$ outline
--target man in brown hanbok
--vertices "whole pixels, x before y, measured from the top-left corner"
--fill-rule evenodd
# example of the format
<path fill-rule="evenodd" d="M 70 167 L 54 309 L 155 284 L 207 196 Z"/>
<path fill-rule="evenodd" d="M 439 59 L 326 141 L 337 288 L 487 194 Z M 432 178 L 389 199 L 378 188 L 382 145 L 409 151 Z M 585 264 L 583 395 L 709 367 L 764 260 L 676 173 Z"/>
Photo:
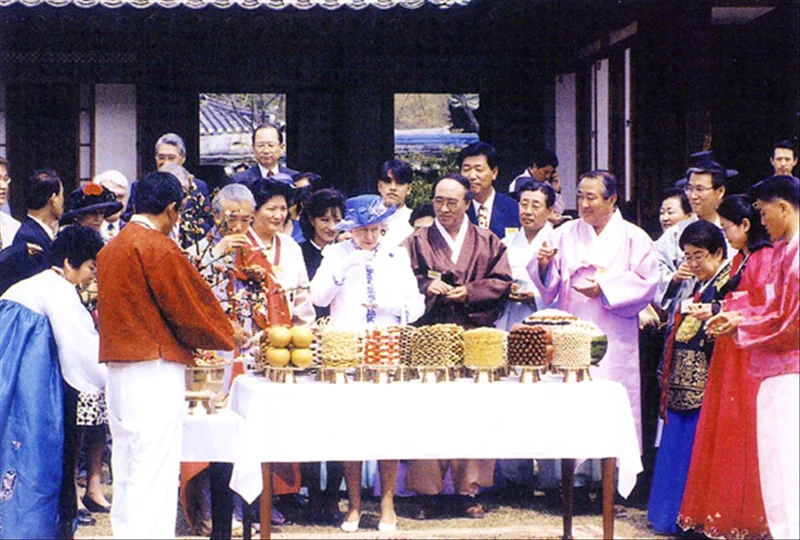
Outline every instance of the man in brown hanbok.
<path fill-rule="evenodd" d="M 422 324 L 455 323 L 467 329 L 485 326 L 490 328 L 498 317 L 511 288 L 512 275 L 505 247 L 496 235 L 471 223 L 466 217 L 471 195 L 469 181 L 459 175 L 447 175 L 435 182 L 433 190 L 433 202 L 436 218 L 433 226 L 417 231 L 402 244 L 408 249 L 420 291 L 426 297 L 426 312 L 418 322 Z M 473 500 L 479 486 L 487 487 L 493 484 L 495 459 L 454 459 L 450 460 L 418 460 L 409 462 L 407 487 L 423 496 L 441 494 L 446 471 L 450 468 L 455 491 L 461 498 L 464 513 L 469 517 L 479 518 L 484 516 L 484 508 Z"/>

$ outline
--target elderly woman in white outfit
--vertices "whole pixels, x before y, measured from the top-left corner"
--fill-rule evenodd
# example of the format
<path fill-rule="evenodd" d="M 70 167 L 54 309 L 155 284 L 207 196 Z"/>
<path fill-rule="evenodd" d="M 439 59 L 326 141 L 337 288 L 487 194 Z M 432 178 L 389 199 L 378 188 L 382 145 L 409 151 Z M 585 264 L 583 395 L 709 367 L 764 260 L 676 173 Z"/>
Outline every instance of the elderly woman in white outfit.
<path fill-rule="evenodd" d="M 365 195 L 347 199 L 344 219 L 336 228 L 352 233 L 351 239 L 328 247 L 325 251 L 323 260 L 311 284 L 312 301 L 315 305 L 331 307 L 330 325 L 351 330 L 410 323 L 419 318 L 424 313 L 424 299 L 419 291 L 407 252 L 401 247 L 385 245 L 381 240 L 386 218 L 392 215 L 396 209 L 385 207 L 380 196 Z M 379 531 L 396 531 L 396 515 L 394 510 L 393 493 L 397 478 L 398 461 L 379 461 L 379 468 L 382 491 Z M 345 462 L 345 477 L 349 499 L 349 508 L 341 528 L 347 532 L 357 532 L 361 511 L 361 462 Z"/>

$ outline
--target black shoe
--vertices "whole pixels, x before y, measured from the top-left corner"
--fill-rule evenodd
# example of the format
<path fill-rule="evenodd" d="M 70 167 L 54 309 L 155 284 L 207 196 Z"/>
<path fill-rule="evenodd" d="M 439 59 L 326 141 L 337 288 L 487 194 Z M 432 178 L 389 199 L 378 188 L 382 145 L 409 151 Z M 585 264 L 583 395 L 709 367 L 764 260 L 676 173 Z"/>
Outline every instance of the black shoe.
<path fill-rule="evenodd" d="M 86 495 L 82 500 L 87 510 L 91 512 L 102 513 L 110 513 L 111 507 L 101 505 Z"/>
<path fill-rule="evenodd" d="M 91 513 L 87 510 L 83 509 L 78 509 L 77 522 L 79 526 L 94 526 L 96 523 L 96 519 L 92 517 Z"/>

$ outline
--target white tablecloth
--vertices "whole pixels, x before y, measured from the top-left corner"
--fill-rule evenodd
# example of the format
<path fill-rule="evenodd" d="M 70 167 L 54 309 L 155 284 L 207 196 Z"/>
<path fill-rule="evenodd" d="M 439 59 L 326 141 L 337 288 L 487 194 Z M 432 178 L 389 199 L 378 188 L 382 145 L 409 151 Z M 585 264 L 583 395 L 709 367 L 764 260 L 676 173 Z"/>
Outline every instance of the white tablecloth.
<path fill-rule="evenodd" d="M 273 383 L 261 377 L 248 376 L 236 378 L 229 407 L 245 419 L 248 456 L 243 461 L 251 471 L 255 462 L 290 462 L 389 459 L 472 458 L 617 458 L 619 470 L 618 490 L 624 497 L 630 493 L 642 468 L 637 438 L 628 397 L 623 386 L 615 382 L 598 380 L 564 385 L 559 378 L 547 376 L 539 383 L 524 386 L 514 379 L 478 385 L 469 380 L 435 384 L 408 382 L 380 385 L 369 383 L 329 384 L 303 379 L 293 385 Z M 247 499 L 261 492 L 261 479 L 235 472 L 232 486 Z"/>
<path fill-rule="evenodd" d="M 215 414 L 209 415 L 186 415 L 184 422 L 184 427 L 181 460 L 189 462 L 229 462 L 234 463 L 243 459 L 243 452 L 245 448 L 245 421 L 240 415 L 228 409 L 222 409 Z"/>

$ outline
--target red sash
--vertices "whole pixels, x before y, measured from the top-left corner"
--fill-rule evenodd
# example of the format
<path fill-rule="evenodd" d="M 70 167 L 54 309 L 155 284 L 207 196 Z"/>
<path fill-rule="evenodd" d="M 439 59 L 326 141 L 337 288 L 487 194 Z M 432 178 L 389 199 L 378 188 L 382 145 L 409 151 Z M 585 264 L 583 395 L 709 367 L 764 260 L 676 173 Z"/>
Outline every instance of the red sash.
<path fill-rule="evenodd" d="M 249 248 L 237 250 L 234 256 L 234 269 L 226 287 L 229 298 L 235 294 L 234 278 L 245 282 L 248 278 L 244 268 L 255 266 L 263 268 L 266 272 L 263 287 L 267 295 L 266 312 L 262 307 L 253 311 L 253 324 L 261 330 L 277 324 L 291 325 L 292 321 L 287 298 L 276 278 L 273 265 L 251 231 L 247 231 L 247 236 L 251 244 Z M 273 494 L 278 495 L 299 493 L 301 485 L 299 464 L 295 463 L 277 463 L 272 465 L 273 487 Z M 189 482 L 207 467 L 209 463 L 195 463 L 181 462 L 181 480 L 180 497 L 187 519 L 194 532 L 196 524 L 191 521 L 194 514 L 188 511 L 191 487 Z M 280 266 L 281 244 L 277 234 L 274 239 L 275 245 L 275 266 Z M 243 366 L 241 362 L 234 362 L 232 378 L 243 374 Z M 230 315 L 231 321 L 236 321 L 236 307 L 233 303 Z M 240 352 L 237 347 L 233 355 L 238 356 Z"/>

